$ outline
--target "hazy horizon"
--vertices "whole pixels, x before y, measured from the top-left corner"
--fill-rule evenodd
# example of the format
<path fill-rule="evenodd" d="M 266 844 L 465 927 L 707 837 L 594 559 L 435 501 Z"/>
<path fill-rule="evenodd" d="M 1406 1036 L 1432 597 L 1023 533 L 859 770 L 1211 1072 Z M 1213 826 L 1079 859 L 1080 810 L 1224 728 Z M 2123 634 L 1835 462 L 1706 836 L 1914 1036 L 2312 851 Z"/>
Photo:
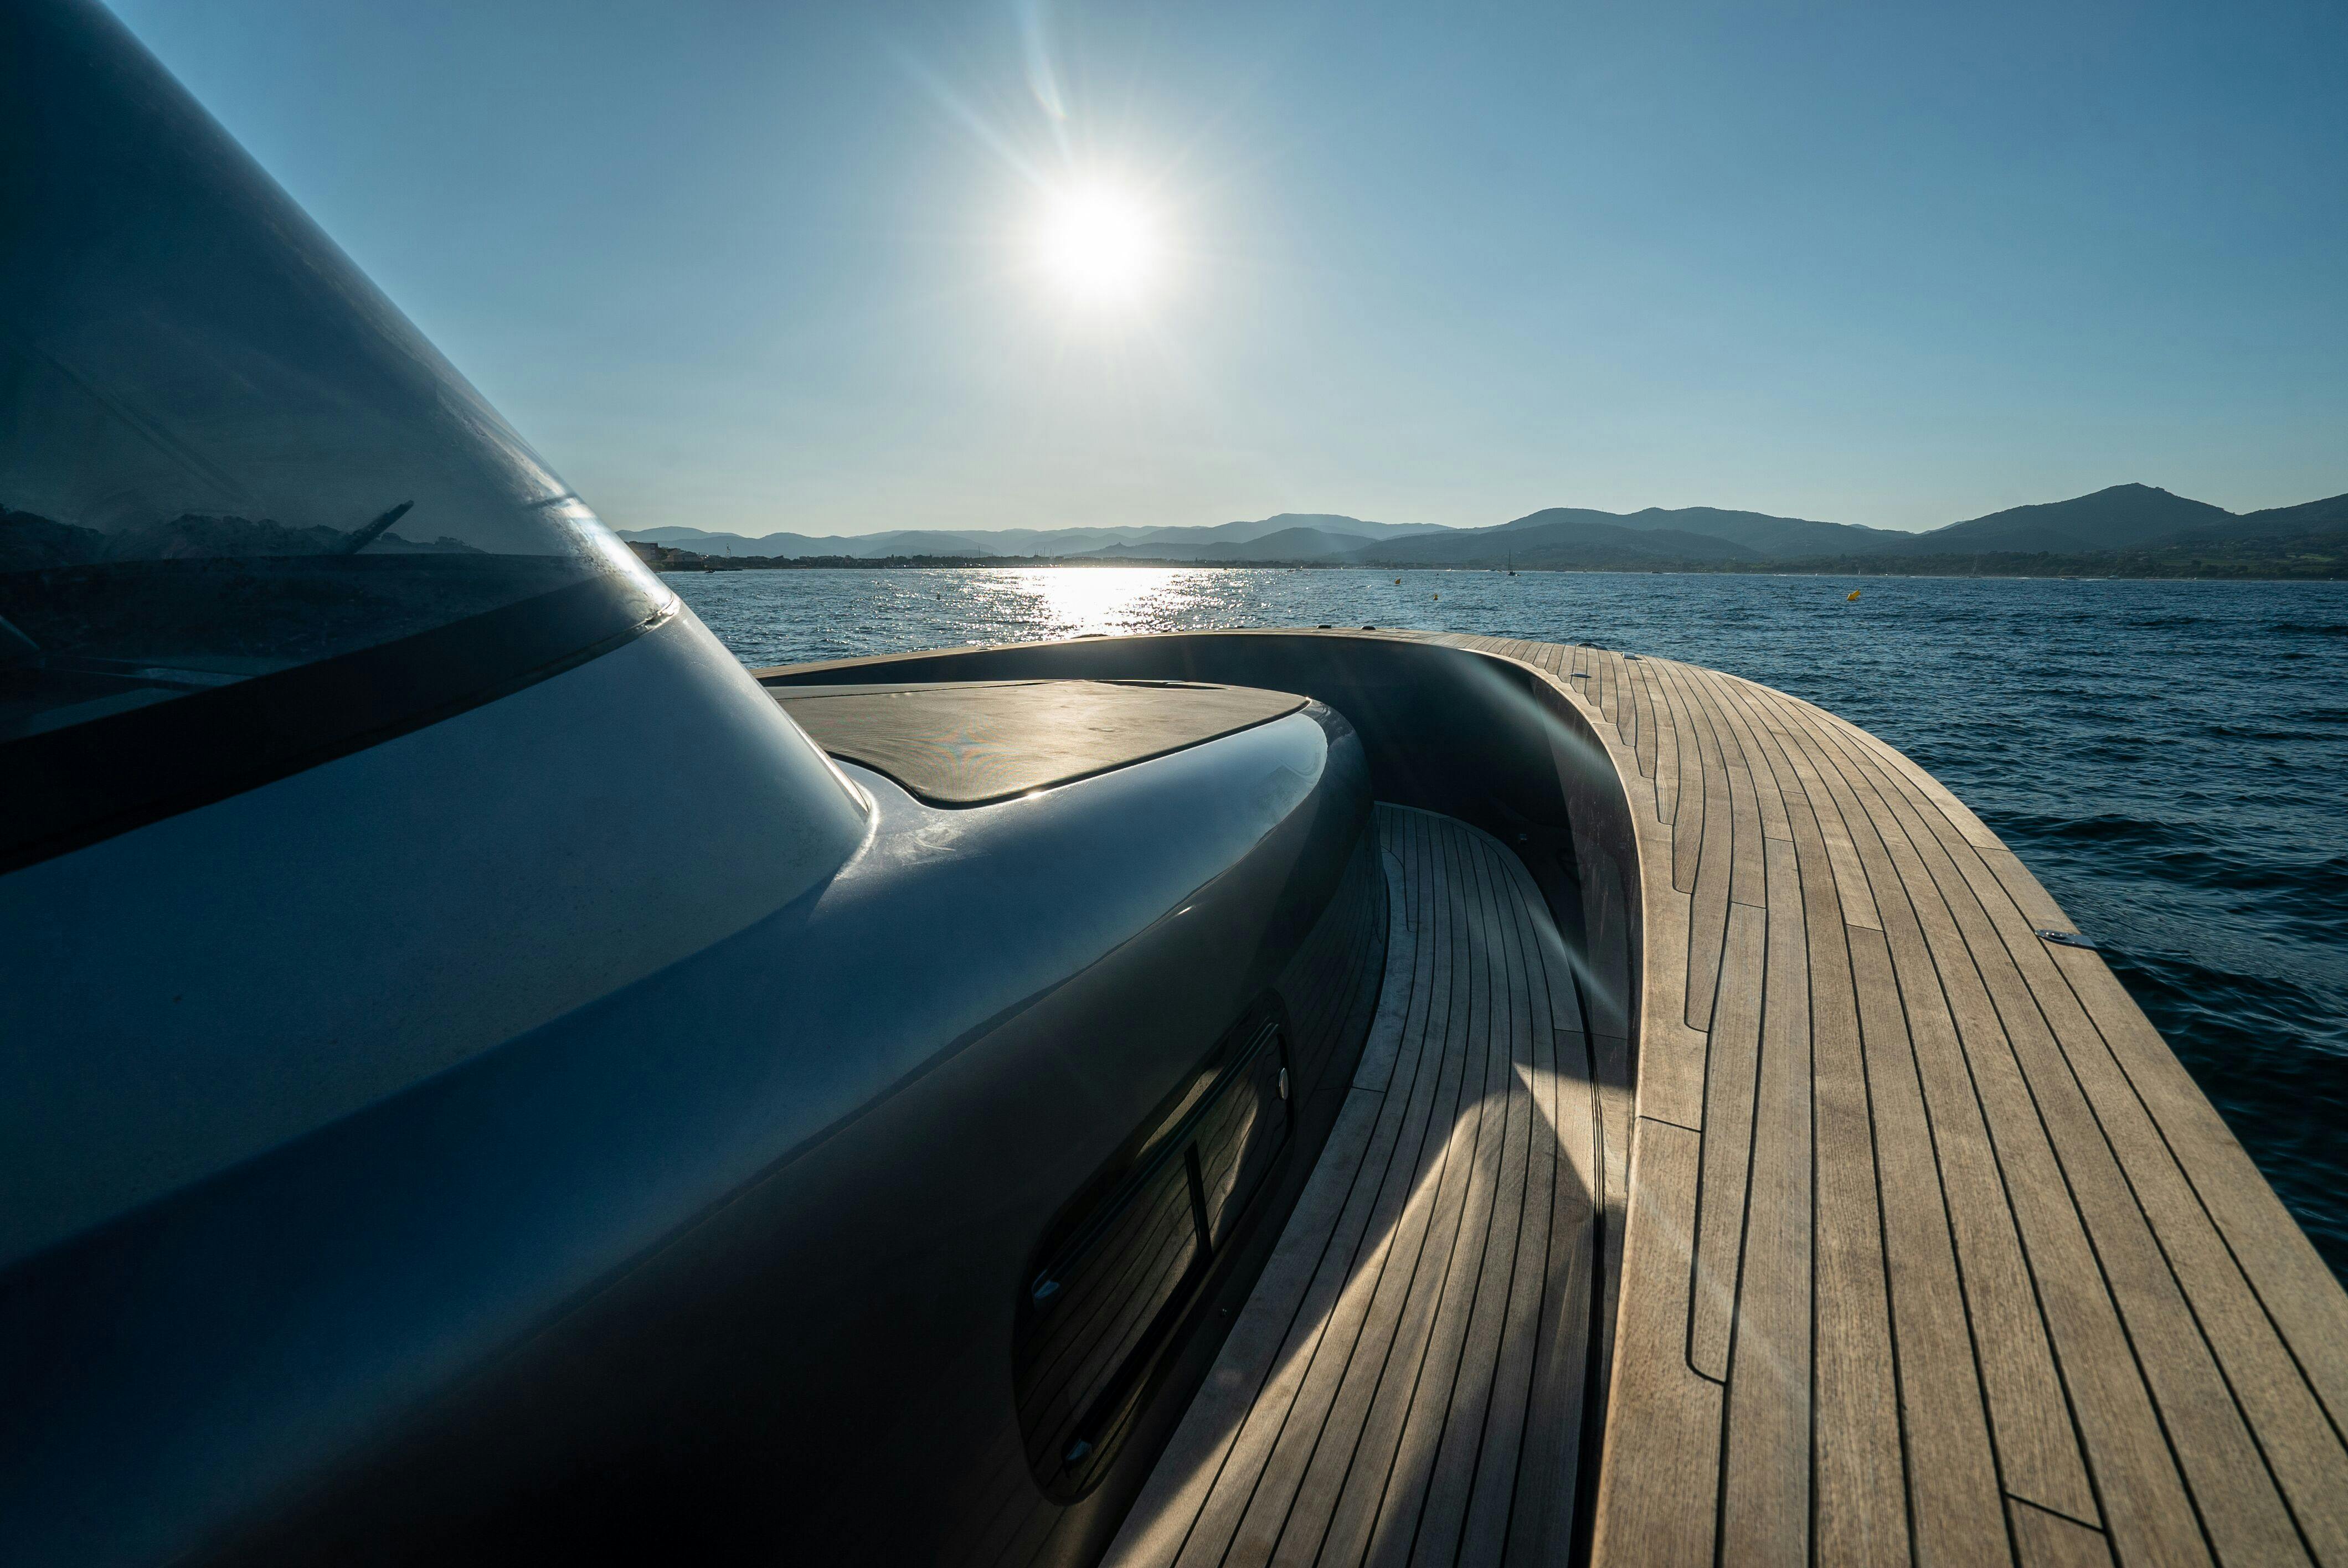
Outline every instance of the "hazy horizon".
<path fill-rule="evenodd" d="M 521 0 L 365 11 L 276 0 L 119 0 L 117 11 L 610 523 L 743 534 L 1210 525 L 1293 511 L 1477 528 L 1560 505 L 1621 513 L 1701 506 L 1912 530 L 2137 481 L 2242 513 L 2348 491 L 2348 294 L 2337 283 L 2348 241 L 2348 99 L 2329 78 L 2348 41 L 2348 13 L 2310 5 L 2012 7 L 1943 15 L 1838 7 L 1363 9 L 1321 4 L 1108 9 L 1035 3 L 752 9 L 707 2 L 651 11 Z"/>

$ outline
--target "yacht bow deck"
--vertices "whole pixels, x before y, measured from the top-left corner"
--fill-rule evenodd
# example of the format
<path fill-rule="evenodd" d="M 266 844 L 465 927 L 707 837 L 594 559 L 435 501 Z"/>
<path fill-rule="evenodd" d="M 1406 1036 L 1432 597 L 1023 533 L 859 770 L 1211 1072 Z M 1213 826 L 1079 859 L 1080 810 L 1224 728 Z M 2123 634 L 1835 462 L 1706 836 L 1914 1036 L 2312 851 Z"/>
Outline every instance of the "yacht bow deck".
<path fill-rule="evenodd" d="M 1680 662 L 1498 639 L 1451 638 L 1453 643 L 1531 663 L 1591 707 L 1632 806 L 1642 857 L 1645 956 L 1630 1221 L 1593 1545 L 1597 1562 L 2204 1563 L 2348 1562 L 2348 1300 L 2230 1133 L 2097 955 L 2037 935 L 2071 928 L 2061 908 L 1977 817 L 1916 765 L 1853 725 L 1782 693 Z"/>
<path fill-rule="evenodd" d="M 1387 810 L 1381 825 L 1401 869 L 1385 998 L 1352 1104 L 1261 1284 L 1112 1552 L 1116 1562 L 1564 1561 L 1577 1521 L 1596 1563 L 2348 1563 L 2348 1298 L 2183 1069 L 2096 952 L 2046 939 L 2071 922 L 2013 855 L 1947 790 L 1888 745 L 1810 704 L 1711 670 L 1605 651 L 1486 637 L 1319 632 L 1201 634 L 963 651 L 767 672 L 770 682 L 1134 674 L 1278 685 L 1348 709 L 1347 671 L 1387 661 L 1386 685 L 1352 688 L 1364 703 L 1424 676 L 1437 647 L 1502 664 L 1540 689 L 1560 774 L 1593 743 L 1606 754 L 1597 805 L 1626 815 L 1629 997 L 1575 992 L 1519 857 L 1447 818 Z M 1366 734 L 1426 778 L 1403 720 L 1357 711 Z M 1434 994 L 1490 998 L 1440 1026 L 1415 1009 Z M 1485 1090 L 1421 1104 L 1426 1071 Z M 1586 1381 L 1553 1378 L 1594 1339 Z M 1575 1456 L 1586 1401 L 1600 1451 Z"/>

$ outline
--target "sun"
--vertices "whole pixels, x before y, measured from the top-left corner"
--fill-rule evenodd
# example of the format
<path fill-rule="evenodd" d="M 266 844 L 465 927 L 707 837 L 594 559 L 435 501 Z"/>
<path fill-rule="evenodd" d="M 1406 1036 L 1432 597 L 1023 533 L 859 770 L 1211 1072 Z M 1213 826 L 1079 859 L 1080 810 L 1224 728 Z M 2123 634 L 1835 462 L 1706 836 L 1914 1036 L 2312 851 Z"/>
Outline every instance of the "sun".
<path fill-rule="evenodd" d="M 1092 306 L 1128 305 L 1145 296 L 1162 272 L 1162 242 L 1156 220 L 1141 203 L 1114 187 L 1096 184 L 1060 192 L 1045 212 L 1038 238 L 1039 257 L 1047 274 L 1076 302 Z"/>

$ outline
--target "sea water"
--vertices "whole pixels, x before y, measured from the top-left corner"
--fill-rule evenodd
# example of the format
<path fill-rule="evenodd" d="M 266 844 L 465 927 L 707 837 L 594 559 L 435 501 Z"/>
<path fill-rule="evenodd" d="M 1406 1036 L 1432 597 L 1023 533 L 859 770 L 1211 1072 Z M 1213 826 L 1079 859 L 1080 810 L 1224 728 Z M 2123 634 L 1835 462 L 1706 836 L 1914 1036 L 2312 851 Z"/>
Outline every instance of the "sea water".
<path fill-rule="evenodd" d="M 666 579 L 723 641 L 751 666 L 987 642 L 1189 629 L 1365 624 L 1582 642 L 1692 661 L 1818 702 L 1896 745 L 1952 788 L 2020 855 L 2102 951 L 2344 1280 L 2348 1278 L 2348 584 L 1785 577 L 1537 572 L 1292 570 L 1254 569 L 1052 568 L 675 573 Z"/>

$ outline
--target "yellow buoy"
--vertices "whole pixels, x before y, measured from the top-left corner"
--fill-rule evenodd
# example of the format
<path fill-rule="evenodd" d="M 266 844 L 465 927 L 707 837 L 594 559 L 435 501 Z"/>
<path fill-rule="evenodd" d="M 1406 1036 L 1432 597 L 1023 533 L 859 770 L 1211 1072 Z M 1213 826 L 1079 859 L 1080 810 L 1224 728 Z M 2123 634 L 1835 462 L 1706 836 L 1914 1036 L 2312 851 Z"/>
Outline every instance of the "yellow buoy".
<path fill-rule="evenodd" d="M 1439 591 L 1432 596 L 1435 600 L 1439 600 Z"/>
<path fill-rule="evenodd" d="M 1861 596 L 1861 590 L 1854 589 L 1847 596 L 1847 602 L 1859 600 Z"/>

